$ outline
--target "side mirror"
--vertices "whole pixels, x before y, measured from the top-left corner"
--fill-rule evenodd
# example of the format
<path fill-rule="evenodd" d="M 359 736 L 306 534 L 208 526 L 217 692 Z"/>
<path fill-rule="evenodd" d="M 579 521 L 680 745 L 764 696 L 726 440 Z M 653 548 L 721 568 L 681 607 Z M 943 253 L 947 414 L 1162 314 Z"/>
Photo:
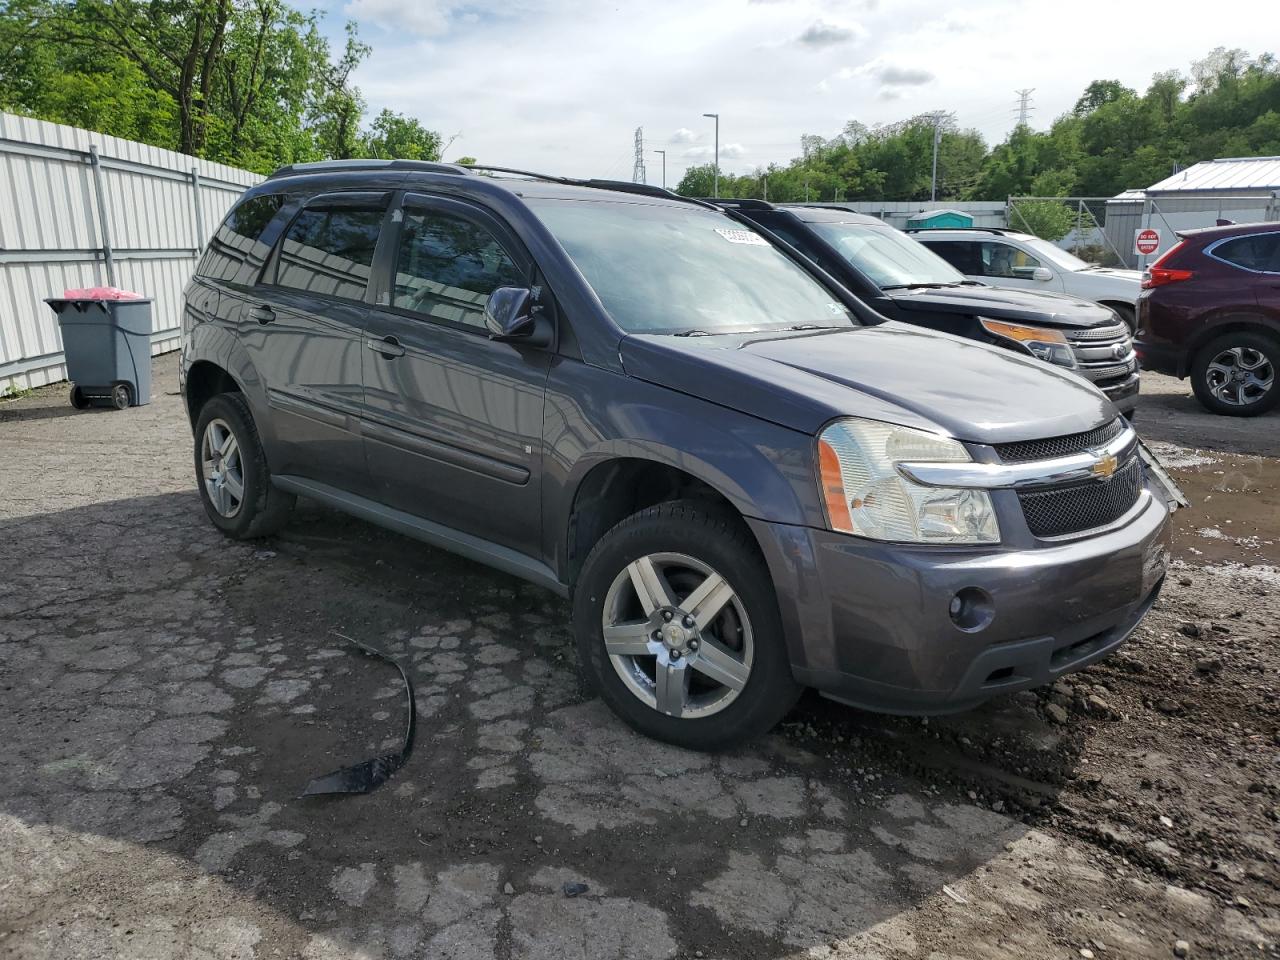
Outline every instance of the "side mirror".
<path fill-rule="evenodd" d="M 1046 282 L 1052 279 L 1052 273 L 1048 268 L 1041 266 L 1034 269 L 1032 273 L 1032 279 L 1037 281 Z"/>
<path fill-rule="evenodd" d="M 534 346 L 547 346 L 552 342 L 550 324 L 535 305 L 533 292 L 530 288 L 499 287 L 492 292 L 485 303 L 484 312 L 485 325 L 490 339 L 505 342 L 512 342 Z"/>

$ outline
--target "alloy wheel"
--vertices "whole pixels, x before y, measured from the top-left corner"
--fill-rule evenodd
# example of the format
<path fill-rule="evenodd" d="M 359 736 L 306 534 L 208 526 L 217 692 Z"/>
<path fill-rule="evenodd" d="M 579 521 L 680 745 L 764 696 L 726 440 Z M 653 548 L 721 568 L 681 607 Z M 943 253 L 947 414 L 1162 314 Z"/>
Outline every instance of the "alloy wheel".
<path fill-rule="evenodd" d="M 206 427 L 201 442 L 202 477 L 210 501 L 219 515 L 226 518 L 233 518 L 240 510 L 244 495 L 243 466 L 238 443 L 228 424 L 221 419 L 211 419 Z"/>
<path fill-rule="evenodd" d="M 602 628 L 606 653 L 628 691 L 650 707 L 667 716 L 682 718 L 706 717 L 724 710 L 737 698 L 748 682 L 754 657 L 753 634 L 744 604 L 724 577 L 708 565 L 692 557 L 676 553 L 654 553 L 637 558 L 619 572 L 605 597 Z"/>
<path fill-rule="evenodd" d="M 1258 402 L 1272 389 L 1275 373 L 1271 361 L 1264 353 L 1251 347 L 1239 346 L 1223 350 L 1210 361 L 1205 371 L 1205 382 L 1213 396 L 1225 403 L 1234 406 L 1244 406 Z"/>

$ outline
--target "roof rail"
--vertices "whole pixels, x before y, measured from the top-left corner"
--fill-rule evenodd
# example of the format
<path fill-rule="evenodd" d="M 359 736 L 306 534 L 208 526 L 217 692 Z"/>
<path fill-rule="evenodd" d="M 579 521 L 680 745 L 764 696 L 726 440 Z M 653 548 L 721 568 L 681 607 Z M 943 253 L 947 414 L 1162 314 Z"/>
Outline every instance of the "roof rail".
<path fill-rule="evenodd" d="M 628 181 L 590 178 L 578 178 L 544 174 L 515 168 L 482 164 L 467 165 L 466 169 L 470 170 L 512 174 L 561 184 L 607 190 L 663 198 L 706 206 L 708 203 L 697 198 L 686 197 L 662 187 Z"/>
<path fill-rule="evenodd" d="M 474 171 L 480 171 L 512 174 L 540 180 L 570 184 L 581 182 L 567 177 L 546 174 L 515 168 L 484 164 L 466 164 L 463 169 Z"/>
<path fill-rule="evenodd" d="M 416 160 L 394 159 L 356 158 L 291 164 L 280 168 L 271 173 L 267 179 L 306 174 L 332 172 L 343 172 L 365 170 L 398 170 L 463 175 L 467 175 L 467 168 L 456 164 Z"/>
<path fill-rule="evenodd" d="M 729 208 L 763 210 L 771 210 L 776 209 L 774 204 L 763 200 L 752 198 L 704 198 L 703 202 L 709 203 L 719 206 Z"/>
<path fill-rule="evenodd" d="M 875 215 L 857 209 L 849 205 L 836 202 L 791 202 L 781 205 L 787 207 L 802 207 L 816 209 L 823 209 L 854 213 L 870 216 Z"/>
<path fill-rule="evenodd" d="M 985 232 L 998 235 L 1020 233 L 1026 232 L 1011 228 L 983 226 L 971 226 L 969 227 L 908 227 L 903 231 L 907 233 L 960 231 L 965 232 Z"/>

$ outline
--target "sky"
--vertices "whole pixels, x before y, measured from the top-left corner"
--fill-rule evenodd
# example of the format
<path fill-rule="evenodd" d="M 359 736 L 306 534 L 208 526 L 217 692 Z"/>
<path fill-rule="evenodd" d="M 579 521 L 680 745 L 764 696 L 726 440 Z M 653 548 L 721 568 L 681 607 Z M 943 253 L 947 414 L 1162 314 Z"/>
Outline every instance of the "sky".
<path fill-rule="evenodd" d="M 625 3 L 560 0 L 321 0 L 322 25 L 338 48 L 346 20 L 355 20 L 374 53 L 353 76 L 374 114 L 384 107 L 416 117 L 450 141 L 444 160 L 470 155 L 486 163 L 572 176 L 632 179 L 636 127 L 643 127 L 647 180 L 661 184 L 664 149 L 667 185 L 674 187 L 687 166 L 712 160 L 715 123 L 703 113 L 720 113 L 720 167 L 736 174 L 799 156 L 801 135 L 836 136 L 850 119 L 872 126 L 935 110 L 953 111 L 960 127 L 977 129 L 992 144 L 1004 138 L 1016 120 L 1018 89 L 1031 88 L 1031 127 L 1044 128 L 1072 106 L 1090 80 L 1115 78 L 1142 91 L 1155 71 L 1182 69 L 1218 45 L 1261 53 L 1259 24 L 1274 21 L 1273 0 L 1240 0 L 1216 9 L 1186 0 L 1077 0 L 1065 5 L 1037 0 L 846 0 L 649 0 Z"/>

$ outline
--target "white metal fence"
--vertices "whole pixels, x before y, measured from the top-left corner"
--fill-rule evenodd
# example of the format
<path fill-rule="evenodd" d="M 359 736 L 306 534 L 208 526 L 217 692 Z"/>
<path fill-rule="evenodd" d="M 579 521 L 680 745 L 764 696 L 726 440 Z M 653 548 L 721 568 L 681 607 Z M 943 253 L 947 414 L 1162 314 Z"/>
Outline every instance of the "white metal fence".
<path fill-rule="evenodd" d="M 241 192 L 262 179 L 254 173 L 165 150 L 80 129 L 0 112 L 0 393 L 65 379 L 60 335 L 55 316 L 42 301 L 67 289 L 111 284 L 153 297 L 153 353 L 178 347 L 181 292 L 208 237 Z"/>

